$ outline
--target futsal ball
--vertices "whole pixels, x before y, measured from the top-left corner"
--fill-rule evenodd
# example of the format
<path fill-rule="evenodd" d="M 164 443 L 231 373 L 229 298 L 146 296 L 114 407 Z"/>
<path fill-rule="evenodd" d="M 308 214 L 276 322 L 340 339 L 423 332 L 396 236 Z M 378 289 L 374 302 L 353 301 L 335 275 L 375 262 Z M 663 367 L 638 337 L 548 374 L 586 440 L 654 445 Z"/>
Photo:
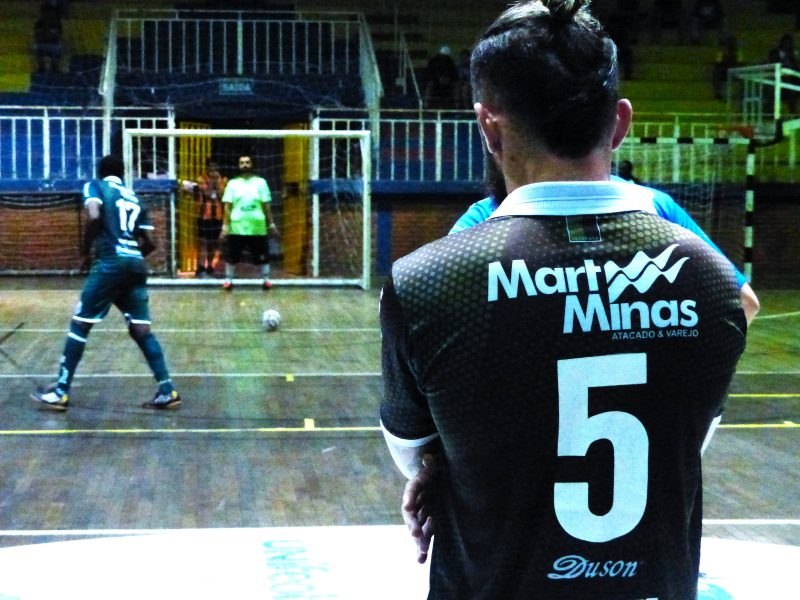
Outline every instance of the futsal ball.
<path fill-rule="evenodd" d="M 279 326 L 281 321 L 281 317 L 278 311 L 274 309 L 268 309 L 263 312 L 262 319 L 262 326 L 264 330 L 269 331 L 275 331 Z"/>

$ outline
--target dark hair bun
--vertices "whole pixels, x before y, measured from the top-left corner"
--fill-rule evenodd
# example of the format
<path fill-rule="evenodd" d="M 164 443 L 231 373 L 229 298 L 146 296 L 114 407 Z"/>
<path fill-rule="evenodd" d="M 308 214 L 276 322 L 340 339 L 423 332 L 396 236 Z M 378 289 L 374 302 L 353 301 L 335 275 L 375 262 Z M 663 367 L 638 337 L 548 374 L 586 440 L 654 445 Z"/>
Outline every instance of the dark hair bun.
<path fill-rule="evenodd" d="M 583 7 L 589 4 L 589 0 L 542 0 L 542 4 L 547 8 L 555 19 L 565 21 L 571 21 L 576 13 Z"/>

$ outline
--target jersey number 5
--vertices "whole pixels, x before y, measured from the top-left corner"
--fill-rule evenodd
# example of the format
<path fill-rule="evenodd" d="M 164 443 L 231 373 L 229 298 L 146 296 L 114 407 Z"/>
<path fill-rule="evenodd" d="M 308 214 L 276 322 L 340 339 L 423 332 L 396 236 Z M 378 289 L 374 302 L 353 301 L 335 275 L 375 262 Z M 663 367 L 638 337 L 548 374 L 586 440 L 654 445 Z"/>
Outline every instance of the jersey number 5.
<path fill-rule="evenodd" d="M 576 538 L 592 542 L 606 542 L 626 534 L 635 528 L 643 516 L 647 502 L 649 438 L 643 424 L 630 413 L 619 411 L 608 411 L 589 416 L 588 404 L 589 388 L 643 384 L 647 381 L 647 358 L 645 353 L 633 353 L 560 360 L 557 364 L 559 407 L 558 456 L 585 457 L 591 444 L 596 440 L 605 439 L 613 445 L 613 497 L 611 509 L 605 515 L 596 515 L 589 508 L 589 484 L 582 482 L 557 482 L 554 489 L 554 506 L 557 519 L 566 532 Z"/>

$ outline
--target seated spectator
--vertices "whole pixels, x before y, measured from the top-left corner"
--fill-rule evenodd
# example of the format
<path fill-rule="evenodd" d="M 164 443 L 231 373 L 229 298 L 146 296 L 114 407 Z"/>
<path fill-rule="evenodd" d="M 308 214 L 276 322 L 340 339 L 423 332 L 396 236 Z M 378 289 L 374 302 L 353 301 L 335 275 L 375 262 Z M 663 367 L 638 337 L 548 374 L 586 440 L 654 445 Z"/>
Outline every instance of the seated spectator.
<path fill-rule="evenodd" d="M 445 45 L 440 48 L 439 52 L 430 59 L 426 68 L 424 100 L 425 108 L 436 109 L 452 109 L 457 107 L 457 95 L 458 69 L 452 57 L 450 47 Z"/>
<path fill-rule="evenodd" d="M 652 29 L 652 39 L 654 43 L 659 43 L 661 38 L 661 30 L 664 28 L 672 28 L 676 29 L 677 35 L 677 42 L 683 45 L 686 35 L 686 14 L 682 4 L 682 0 L 653 0 L 651 21 Z"/>
<path fill-rule="evenodd" d="M 34 52 L 37 64 L 37 71 L 41 73 L 58 72 L 62 48 L 61 44 L 62 30 L 60 18 L 57 10 L 43 5 L 41 14 L 34 26 Z"/>
<path fill-rule="evenodd" d="M 719 100 L 723 100 L 727 82 L 729 69 L 736 68 L 744 65 L 743 54 L 738 46 L 738 41 L 736 37 L 731 35 L 727 37 L 721 48 L 718 52 L 712 70 L 712 88 L 715 98 Z"/>
<path fill-rule="evenodd" d="M 791 69 L 795 71 L 800 71 L 800 62 L 796 53 L 794 39 L 793 35 L 787 33 L 782 36 L 777 47 L 773 48 L 768 55 L 768 61 L 772 63 L 780 63 L 783 68 Z M 800 93 L 788 90 L 782 90 L 781 97 L 787 104 L 792 113 L 796 113 L 798 97 Z M 787 82 L 796 83 L 800 81 L 797 77 L 789 75 L 784 75 L 783 80 Z"/>
<path fill-rule="evenodd" d="M 696 0 L 692 14 L 691 23 L 691 30 L 690 34 L 692 43 L 701 43 L 703 40 L 703 33 L 708 30 L 722 30 L 724 23 L 724 11 L 720 0 Z"/>
<path fill-rule="evenodd" d="M 640 180 L 633 174 L 633 163 L 629 160 L 624 160 L 619 163 L 617 171 L 617 176 L 624 180 L 632 183 L 639 184 Z"/>
<path fill-rule="evenodd" d="M 777 47 L 770 50 L 768 58 L 770 62 L 778 62 L 784 67 L 796 70 L 800 69 L 800 63 L 796 54 L 794 38 L 792 34 L 786 33 L 781 38 Z"/>
<path fill-rule="evenodd" d="M 50 9 L 58 12 L 58 17 L 63 18 L 67 16 L 68 0 L 42 0 L 41 7 L 41 11 Z"/>

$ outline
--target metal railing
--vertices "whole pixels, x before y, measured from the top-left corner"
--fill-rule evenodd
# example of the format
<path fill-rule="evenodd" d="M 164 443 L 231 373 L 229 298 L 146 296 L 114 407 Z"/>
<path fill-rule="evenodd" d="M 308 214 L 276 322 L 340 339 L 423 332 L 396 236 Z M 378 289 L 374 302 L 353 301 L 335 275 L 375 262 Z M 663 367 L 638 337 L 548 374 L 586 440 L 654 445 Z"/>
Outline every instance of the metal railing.
<path fill-rule="evenodd" d="M 419 109 L 423 109 L 423 100 L 416 76 L 407 40 L 404 33 L 400 32 L 396 38 L 395 51 L 398 58 L 398 65 L 397 74 L 394 84 L 401 89 L 404 95 L 409 93 L 409 81 Z"/>
<path fill-rule="evenodd" d="M 782 103 L 786 92 L 800 93 L 800 72 L 782 67 L 779 62 L 766 64 L 735 68 L 728 71 L 727 101 L 729 111 L 741 112 L 745 124 L 753 127 L 757 135 L 772 136 L 775 128 L 774 123 L 783 118 Z"/>
<path fill-rule="evenodd" d="M 377 150 L 373 166 L 374 180 L 418 183 L 481 182 L 484 176 L 484 159 L 479 131 L 473 115 L 467 111 L 419 111 L 385 110 L 379 114 L 378 133 L 374 137 Z M 697 123 L 688 115 L 677 115 L 672 120 L 652 121 L 636 121 L 632 126 L 629 138 L 615 155 L 615 160 L 631 160 L 637 168 L 637 176 L 645 180 L 667 182 L 708 180 L 710 176 L 740 180 L 744 167 L 739 155 L 732 162 L 720 163 L 720 145 L 712 141 L 731 138 L 730 147 L 744 145 L 753 132 L 737 124 L 738 118 L 728 122 L 714 122 L 710 115 L 693 116 L 708 119 Z M 364 111 L 321 111 L 312 122 L 312 129 L 329 130 L 356 130 L 370 128 L 369 120 Z M 795 139 L 791 138 L 788 145 L 762 150 L 759 159 L 765 170 L 770 160 L 783 162 Z M 660 145 L 637 143 L 642 138 L 665 140 Z M 697 140 L 697 143 L 669 143 L 679 139 Z M 779 176 L 785 180 L 790 176 L 785 173 Z"/>
<path fill-rule="evenodd" d="M 245 11 L 203 10 L 196 13 L 184 10 L 153 10 L 121 9 L 116 12 L 117 33 L 123 43 L 120 48 L 118 62 L 120 69 L 187 74 L 213 74 L 233 76 L 254 75 L 277 75 L 354 73 L 359 56 L 359 40 L 363 30 L 359 13 L 292 13 L 268 11 Z"/>
<path fill-rule="evenodd" d="M 35 106 L 1 106 L 0 111 L 0 180 L 6 182 L 35 180 L 44 191 L 56 180 L 85 180 L 94 177 L 98 160 L 109 151 L 102 140 L 128 127 L 167 127 L 174 122 L 174 117 L 169 111 L 135 108 L 119 108 L 107 119 L 102 108 Z"/>

